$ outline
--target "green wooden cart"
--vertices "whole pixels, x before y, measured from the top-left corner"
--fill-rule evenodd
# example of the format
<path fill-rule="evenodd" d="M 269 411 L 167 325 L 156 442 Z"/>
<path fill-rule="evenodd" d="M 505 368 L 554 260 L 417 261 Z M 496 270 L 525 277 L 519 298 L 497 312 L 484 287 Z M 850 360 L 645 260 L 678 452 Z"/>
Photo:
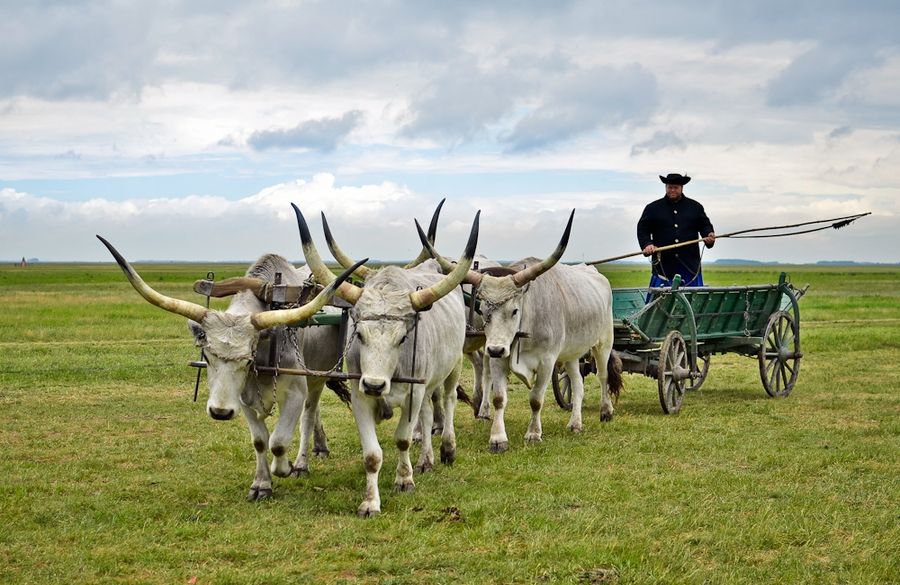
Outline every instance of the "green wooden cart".
<path fill-rule="evenodd" d="M 808 290 L 794 288 L 782 272 L 777 284 L 721 287 L 681 287 L 677 275 L 671 288 L 626 288 L 613 290 L 614 352 L 622 361 L 623 371 L 642 374 L 657 380 L 660 403 L 666 415 L 679 412 L 686 391 L 699 388 L 706 378 L 712 354 L 736 353 L 757 359 L 763 388 L 771 397 L 784 397 L 790 393 L 797 381 L 801 360 L 799 299 Z M 571 386 L 563 368 L 557 367 L 553 377 L 554 394 L 559 406 L 571 409 Z M 587 355 L 581 362 L 582 375 L 596 372 L 596 366 Z"/>

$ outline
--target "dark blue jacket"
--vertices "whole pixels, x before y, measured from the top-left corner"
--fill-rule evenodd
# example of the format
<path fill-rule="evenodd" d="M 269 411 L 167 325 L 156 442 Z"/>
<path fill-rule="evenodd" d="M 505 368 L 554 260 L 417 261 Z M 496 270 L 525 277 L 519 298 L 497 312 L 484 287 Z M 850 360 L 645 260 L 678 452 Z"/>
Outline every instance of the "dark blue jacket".
<path fill-rule="evenodd" d="M 703 237 L 715 231 L 701 204 L 683 195 L 680 200 L 674 203 L 664 197 L 654 201 L 646 206 L 637 225 L 637 236 L 641 250 L 650 244 L 660 247 Z M 700 270 L 701 257 L 699 245 L 695 244 L 660 253 L 654 254 L 652 262 L 653 272 L 670 281 L 676 274 L 681 274 L 683 281 L 690 281 Z"/>

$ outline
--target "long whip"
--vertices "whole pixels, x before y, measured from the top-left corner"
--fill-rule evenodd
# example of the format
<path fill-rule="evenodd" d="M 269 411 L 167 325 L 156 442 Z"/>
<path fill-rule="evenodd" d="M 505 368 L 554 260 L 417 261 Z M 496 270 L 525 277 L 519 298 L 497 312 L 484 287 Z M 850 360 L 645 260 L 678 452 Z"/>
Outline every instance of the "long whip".
<path fill-rule="evenodd" d="M 745 229 L 718 235 L 715 239 L 730 238 L 763 238 L 780 237 L 810 233 L 827 229 L 840 229 L 850 224 L 860 218 L 871 214 L 871 211 L 853 215 L 786 225 Z M 830 224 L 814 228 L 784 233 L 755 235 L 743 235 L 750 233 L 794 228 L 830 222 Z M 644 254 L 642 250 L 613 257 L 587 262 L 588 265 L 597 265 Z M 692 240 L 669 245 L 656 248 L 655 253 L 661 252 L 702 242 L 703 237 Z"/>

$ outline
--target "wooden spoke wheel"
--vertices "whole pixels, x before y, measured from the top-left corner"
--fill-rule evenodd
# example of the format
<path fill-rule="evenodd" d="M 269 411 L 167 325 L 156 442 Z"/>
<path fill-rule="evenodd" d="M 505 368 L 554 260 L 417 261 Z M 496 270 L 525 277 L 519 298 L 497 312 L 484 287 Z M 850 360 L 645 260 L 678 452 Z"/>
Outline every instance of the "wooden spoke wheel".
<path fill-rule="evenodd" d="M 571 411 L 572 407 L 572 383 L 566 371 L 564 364 L 556 364 L 551 377 L 554 396 L 558 405 L 564 410 Z"/>
<path fill-rule="evenodd" d="M 663 410 L 666 414 L 674 414 L 680 410 L 686 387 L 690 382 L 690 367 L 687 347 L 683 337 L 679 331 L 675 330 L 668 334 L 661 345 L 657 373 L 658 389 L 660 402 Z"/>
<path fill-rule="evenodd" d="M 703 352 L 699 352 L 697 356 L 697 361 L 698 371 L 695 375 L 693 382 L 689 381 L 686 390 L 691 391 L 699 389 L 702 385 L 707 377 L 710 365 L 711 354 Z"/>
<path fill-rule="evenodd" d="M 789 395 L 795 384 L 799 374 L 801 358 L 799 324 L 789 312 L 783 311 L 778 311 L 772 314 L 764 330 L 763 341 L 758 353 L 760 376 L 765 390 L 771 397 L 784 397 Z"/>

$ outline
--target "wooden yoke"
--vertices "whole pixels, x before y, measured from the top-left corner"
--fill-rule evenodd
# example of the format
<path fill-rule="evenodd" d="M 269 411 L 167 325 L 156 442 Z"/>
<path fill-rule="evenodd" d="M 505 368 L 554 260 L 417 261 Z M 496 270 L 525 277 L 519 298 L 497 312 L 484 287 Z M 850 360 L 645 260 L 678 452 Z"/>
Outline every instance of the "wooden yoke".
<path fill-rule="evenodd" d="M 322 290 L 322 286 L 317 284 L 313 286 L 277 284 L 252 277 L 235 277 L 216 282 L 206 279 L 196 280 L 192 289 L 199 294 L 206 296 L 219 298 L 233 295 L 244 290 L 250 290 L 258 299 L 269 304 L 274 303 L 284 305 L 301 304 Z"/>

